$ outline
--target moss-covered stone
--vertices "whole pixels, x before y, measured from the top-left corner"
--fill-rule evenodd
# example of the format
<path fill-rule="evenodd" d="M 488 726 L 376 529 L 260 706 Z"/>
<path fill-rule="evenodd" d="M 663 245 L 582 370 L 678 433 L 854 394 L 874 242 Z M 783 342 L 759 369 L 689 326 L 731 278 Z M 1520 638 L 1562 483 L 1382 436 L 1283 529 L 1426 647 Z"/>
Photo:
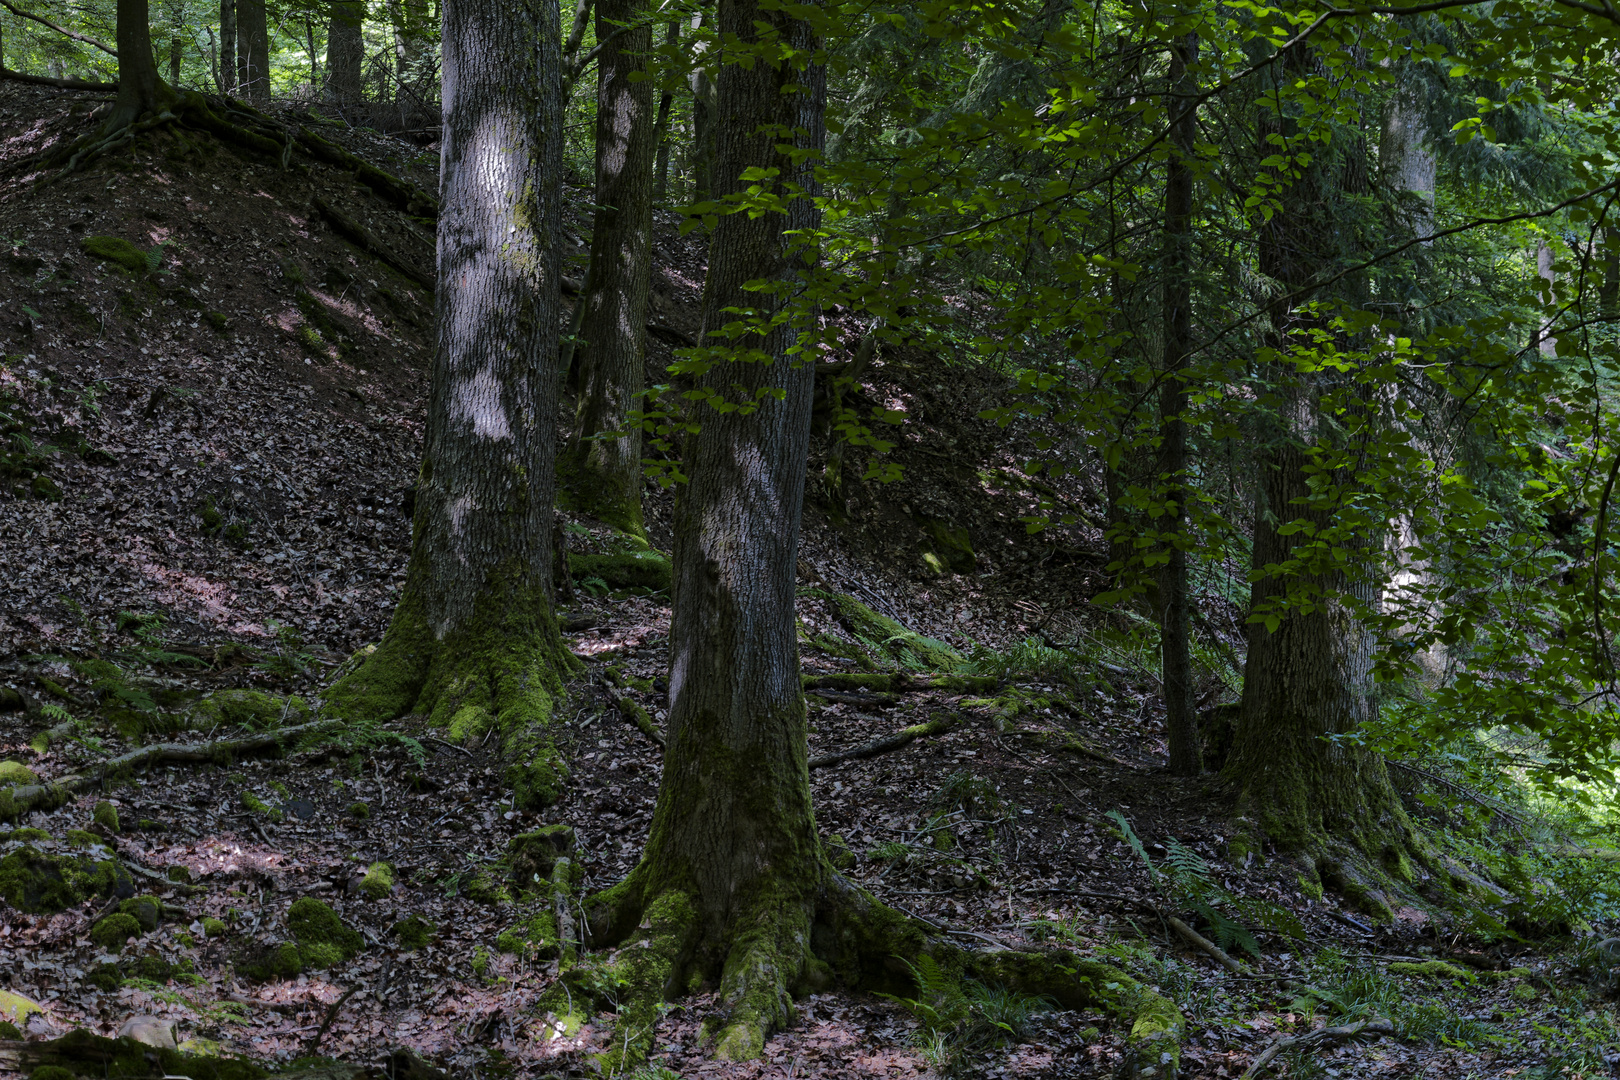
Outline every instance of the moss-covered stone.
<path fill-rule="evenodd" d="M 122 972 L 116 964 L 103 963 L 92 969 L 86 976 L 86 981 L 104 992 L 110 993 L 114 992 L 123 986 L 124 980 Z"/>
<path fill-rule="evenodd" d="M 368 804 L 364 802 L 359 801 L 349 804 L 345 811 L 348 817 L 357 821 L 364 821 L 369 819 L 370 815 L 370 809 Z"/>
<path fill-rule="evenodd" d="M 102 838 L 96 834 L 85 830 L 69 829 L 64 834 L 64 838 L 70 846 L 78 848 L 85 848 L 103 843 Z"/>
<path fill-rule="evenodd" d="M 250 945 L 240 950 L 234 958 L 234 964 L 238 973 L 247 978 L 261 981 L 277 978 L 292 978 L 303 970 L 303 962 L 298 944 L 290 941 L 281 941 L 262 945 Z"/>
<path fill-rule="evenodd" d="M 240 796 L 240 802 L 243 808 L 268 820 L 278 823 L 284 820 L 284 814 L 281 810 L 266 803 L 251 792 L 243 791 Z"/>
<path fill-rule="evenodd" d="M 28 1053 L 30 1059 L 53 1065 L 60 1062 L 75 1066 L 78 1071 L 97 1080 L 143 1080 L 155 1076 L 187 1077 L 191 1080 L 264 1080 L 269 1074 L 265 1068 L 245 1058 L 192 1056 L 170 1047 L 148 1045 L 131 1038 L 110 1039 L 98 1036 L 81 1027 L 52 1042 L 29 1044 Z"/>
<path fill-rule="evenodd" d="M 129 872 L 114 860 L 97 860 L 85 855 L 48 855 L 30 846 L 24 846 L 0 859 L 0 897 L 19 911 L 36 914 L 55 913 L 76 905 L 92 896 L 107 899 L 132 896 L 135 891 Z"/>
<path fill-rule="evenodd" d="M 922 523 L 929 547 L 922 552 L 925 563 L 937 575 L 948 571 L 963 574 L 970 573 L 977 569 L 976 557 L 968 530 L 937 519 L 931 519 Z"/>
<path fill-rule="evenodd" d="M 219 691 L 197 702 L 190 711 L 191 726 L 205 729 L 240 726 L 256 730 L 272 730 L 279 727 L 306 723 L 313 719 L 313 713 L 306 701 L 299 696 L 283 697 L 245 688 Z"/>
<path fill-rule="evenodd" d="M 38 776 L 31 770 L 21 763 L 13 760 L 0 761 L 0 787 L 14 787 L 36 785 L 40 782 Z"/>
<path fill-rule="evenodd" d="M 148 269 L 147 253 L 129 241 L 109 236 L 85 236 L 80 239 L 81 250 L 88 256 L 117 265 L 133 274 L 144 274 Z"/>
<path fill-rule="evenodd" d="M 558 955 L 559 947 L 555 916 L 550 910 L 538 910 L 523 921 L 507 928 L 497 936 L 496 945 L 501 952 L 547 961 Z"/>
<path fill-rule="evenodd" d="M 556 860 L 572 851 L 576 841 L 574 830 L 569 825 L 551 825 L 512 837 L 508 844 L 509 861 L 513 879 L 521 888 L 548 880 Z"/>
<path fill-rule="evenodd" d="M 139 937 L 142 931 L 139 921 L 132 916 L 118 911 L 105 917 L 92 927 L 89 935 L 92 941 L 111 951 L 121 950 L 128 939 Z"/>
<path fill-rule="evenodd" d="M 404 948 L 411 951 L 419 950 L 429 944 L 437 934 L 437 926 L 433 923 L 414 914 L 396 922 L 390 930 Z"/>
<path fill-rule="evenodd" d="M 129 970 L 129 974 L 133 977 L 160 984 L 165 983 L 173 977 L 175 970 L 175 965 L 158 956 L 149 955 L 138 958 Z"/>
<path fill-rule="evenodd" d="M 479 872 L 461 885 L 461 893 L 473 902 L 484 905 L 493 905 L 510 902 L 512 898 L 507 889 L 498 881 L 486 874 Z"/>
<path fill-rule="evenodd" d="M 31 827 L 23 827 L 12 831 L 9 835 L 10 840 L 18 842 L 30 842 L 48 841 L 52 838 L 47 830 Z"/>
<path fill-rule="evenodd" d="M 28 1018 L 31 1014 L 43 1013 L 43 1006 L 21 994 L 11 991 L 0 990 L 0 1019 L 18 1025 L 26 1024 Z"/>
<path fill-rule="evenodd" d="M 206 939 L 213 939 L 225 936 L 228 932 L 228 928 L 225 922 L 217 918 L 205 917 L 201 921 Z"/>
<path fill-rule="evenodd" d="M 360 891 L 369 898 L 375 900 L 381 899 L 391 894 L 394 887 L 394 879 L 393 868 L 387 863 L 377 862 L 370 865 L 360 884 Z"/>
<path fill-rule="evenodd" d="M 194 880 L 191 871 L 183 864 L 176 863 L 168 866 L 165 871 L 165 876 L 169 881 L 181 884 L 190 884 Z"/>
<path fill-rule="evenodd" d="M 0 1020 L 0 1039 L 19 1040 L 23 1039 L 23 1032 L 17 1025 L 9 1021 Z"/>
<path fill-rule="evenodd" d="M 119 906 L 119 911 L 136 919 L 144 931 L 149 932 L 156 930 L 162 918 L 164 909 L 162 901 L 152 895 L 142 895 L 125 900 Z"/>
<path fill-rule="evenodd" d="M 51 1065 L 43 1065 L 34 1069 L 29 1075 L 29 1080 L 78 1080 L 76 1074 L 63 1066 Z"/>
<path fill-rule="evenodd" d="M 610 589 L 644 589 L 658 592 L 670 589 L 672 577 L 671 565 L 668 559 L 657 551 L 648 551 L 609 554 L 569 555 L 569 571 L 577 583 L 593 578 L 601 579 Z"/>
<path fill-rule="evenodd" d="M 824 846 L 830 861 L 835 868 L 842 872 L 846 872 L 854 869 L 858 863 L 858 859 L 855 853 L 842 836 L 836 834 L 827 838 Z"/>
<path fill-rule="evenodd" d="M 299 955 L 303 966 L 314 969 L 328 968 L 352 959 L 364 947 L 364 939 L 360 933 L 345 925 L 328 905 L 312 897 L 303 897 L 293 903 L 288 913 L 287 924 L 298 945 Z"/>
<path fill-rule="evenodd" d="M 117 834 L 121 831 L 117 808 L 111 802 L 103 800 L 96 803 L 93 810 L 93 819 L 95 823 L 113 834 Z"/>

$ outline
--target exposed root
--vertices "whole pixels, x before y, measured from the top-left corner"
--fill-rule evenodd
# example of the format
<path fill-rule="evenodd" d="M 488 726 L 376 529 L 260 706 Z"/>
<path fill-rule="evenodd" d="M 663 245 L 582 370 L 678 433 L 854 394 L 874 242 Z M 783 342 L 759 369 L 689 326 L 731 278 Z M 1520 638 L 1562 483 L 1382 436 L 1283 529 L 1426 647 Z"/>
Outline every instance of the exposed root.
<path fill-rule="evenodd" d="M 964 950 L 836 877 L 814 905 L 802 906 L 765 894 L 733 913 L 730 932 L 704 924 L 691 893 L 673 887 L 648 900 L 644 894 L 645 863 L 622 883 L 592 897 L 586 904 L 593 943 L 619 946 L 587 959 L 565 976 L 546 1002 L 556 1033 L 579 1030 L 581 1001 L 608 1004 L 610 986 L 619 1017 L 610 1049 L 596 1063 L 606 1075 L 628 1070 L 647 1058 L 664 1001 L 718 979 L 719 1008 L 703 1025 L 719 1060 L 757 1058 L 770 1034 L 793 1021 L 793 999 L 840 983 L 849 988 L 909 996 L 916 993 L 912 961 L 926 955 L 953 979 L 969 978 L 1052 999 L 1066 1009 L 1099 1008 L 1130 1021 L 1123 1076 L 1137 1080 L 1171 1080 L 1177 1075 L 1184 1022 L 1174 1003 L 1116 968 L 1059 951 Z"/>
<path fill-rule="evenodd" d="M 429 629 L 417 599 L 408 591 L 383 639 L 354 672 L 335 683 L 324 697 L 324 713 L 351 723 L 381 723 L 413 712 L 427 714 L 432 725 L 446 729 L 450 740 L 466 743 L 499 733 L 507 780 L 520 807 L 547 806 L 560 795 L 567 773 L 566 762 L 550 736 L 553 715 L 565 674 L 573 672 L 579 664 L 565 649 L 544 592 L 502 594 L 495 589 L 462 625 L 439 640 Z"/>
<path fill-rule="evenodd" d="M 106 83 L 67 78 L 55 78 L 28 74 L 16 71 L 0 66 L 0 78 L 29 84 L 46 86 L 58 89 L 103 92 L 116 92 L 118 87 L 117 83 Z"/>
<path fill-rule="evenodd" d="M 433 292 L 436 284 L 432 274 L 412 264 L 373 236 L 358 223 L 321 198 L 317 197 L 312 201 L 315 208 L 340 236 L 362 250 L 395 270 L 429 293 Z M 289 154 L 293 144 L 290 140 L 287 145 Z"/>
<path fill-rule="evenodd" d="M 1320 1028 L 1300 1036 L 1278 1038 L 1257 1056 L 1239 1080 L 1249 1080 L 1260 1075 L 1278 1055 L 1287 1050 L 1307 1047 L 1323 1041 L 1340 1042 L 1363 1036 L 1377 1036 L 1393 1034 L 1395 1026 L 1388 1020 L 1380 1017 L 1339 1026 Z"/>
<path fill-rule="evenodd" d="M 108 760 L 92 770 L 62 778 L 47 784 L 27 785 L 0 791 L 0 820 L 10 820 L 36 809 L 50 809 L 61 805 L 72 794 L 100 784 L 105 778 L 155 764 L 187 762 L 227 762 L 243 755 L 280 751 L 289 741 L 337 730 L 340 726 L 336 721 L 322 720 L 277 731 L 203 743 L 161 743 L 149 745 Z"/>

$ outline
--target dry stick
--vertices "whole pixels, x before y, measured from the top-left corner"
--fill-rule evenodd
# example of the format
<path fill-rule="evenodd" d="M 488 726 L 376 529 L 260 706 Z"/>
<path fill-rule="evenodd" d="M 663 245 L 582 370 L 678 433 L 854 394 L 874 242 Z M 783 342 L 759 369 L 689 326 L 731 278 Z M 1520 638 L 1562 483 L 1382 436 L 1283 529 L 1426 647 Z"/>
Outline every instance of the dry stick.
<path fill-rule="evenodd" d="M 1185 940 L 1215 960 L 1233 974 L 1246 974 L 1245 967 L 1213 942 L 1203 936 L 1177 917 L 1161 912 L 1162 916 L 1173 930 Z"/>
<path fill-rule="evenodd" d="M 1239 1080 L 1251 1080 L 1267 1067 L 1277 1056 L 1286 1050 L 1305 1047 L 1326 1040 L 1343 1041 L 1363 1035 L 1385 1035 L 1394 1033 L 1394 1025 L 1388 1020 L 1380 1017 L 1336 1027 L 1325 1027 L 1297 1037 L 1280 1037 L 1263 1050 Z"/>
<path fill-rule="evenodd" d="M 320 1042 L 329 1029 L 342 1005 L 357 991 L 359 987 L 351 987 L 330 1005 L 318 1030 L 307 1043 L 304 1052 L 304 1056 L 313 1056 Z"/>
<path fill-rule="evenodd" d="M 949 733 L 959 726 L 961 718 L 955 714 L 944 714 L 921 724 L 912 726 L 854 748 L 822 755 L 810 760 L 807 766 L 812 770 L 836 765 L 848 760 L 869 758 L 903 748 L 920 737 L 931 736 Z"/>
<path fill-rule="evenodd" d="M 221 756 L 263 752 L 277 748 L 287 739 L 342 727 L 341 721 L 323 720 L 267 733 L 207 743 L 184 744 L 170 743 L 152 744 L 108 760 L 92 771 L 68 776 L 50 783 L 14 787 L 11 794 L 19 813 L 53 801 L 61 792 L 76 793 L 98 784 L 111 773 L 164 762 L 210 762 Z"/>

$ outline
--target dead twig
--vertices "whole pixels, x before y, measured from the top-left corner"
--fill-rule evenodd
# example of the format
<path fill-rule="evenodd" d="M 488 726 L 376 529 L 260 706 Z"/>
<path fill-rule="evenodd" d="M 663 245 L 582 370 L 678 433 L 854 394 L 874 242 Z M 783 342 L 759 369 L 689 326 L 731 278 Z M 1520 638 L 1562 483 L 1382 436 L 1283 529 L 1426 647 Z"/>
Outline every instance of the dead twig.
<path fill-rule="evenodd" d="M 854 748 L 822 755 L 810 760 L 807 766 L 813 770 L 836 765 L 846 761 L 869 758 L 903 748 L 919 738 L 949 733 L 960 725 L 961 717 L 956 714 L 943 714 L 924 723 L 911 726 Z"/>
<path fill-rule="evenodd" d="M 1169 926 L 1186 941 L 1216 961 L 1223 967 L 1234 974 L 1246 974 L 1246 968 L 1217 945 L 1200 934 L 1176 916 L 1160 912 Z"/>
<path fill-rule="evenodd" d="M 313 1056 L 320 1042 L 331 1026 L 342 1005 L 357 991 L 359 987 L 351 987 L 330 1005 L 321 1024 L 316 1032 L 308 1041 L 304 1049 L 304 1056 Z"/>

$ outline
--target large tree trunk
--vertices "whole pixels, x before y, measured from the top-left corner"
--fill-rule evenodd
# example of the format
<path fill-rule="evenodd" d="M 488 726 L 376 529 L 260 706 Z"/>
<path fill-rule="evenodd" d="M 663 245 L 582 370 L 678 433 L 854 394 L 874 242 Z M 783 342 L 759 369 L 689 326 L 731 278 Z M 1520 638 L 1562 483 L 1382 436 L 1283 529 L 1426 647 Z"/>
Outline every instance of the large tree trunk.
<path fill-rule="evenodd" d="M 666 201 L 671 148 L 670 121 L 674 98 L 673 89 L 666 88 L 660 96 L 655 127 L 654 139 L 656 157 L 654 186 L 652 198 L 657 204 Z M 679 40 L 680 19 L 671 19 L 666 28 L 665 44 L 672 50 Z"/>
<path fill-rule="evenodd" d="M 1320 273 L 1354 252 L 1340 247 L 1344 233 L 1332 220 L 1340 199 L 1327 174 L 1360 176 L 1355 149 L 1317 147 L 1315 159 L 1282 197 L 1282 205 L 1260 229 L 1260 271 L 1286 291 L 1270 311 L 1274 346 L 1280 357 L 1271 367 L 1279 411 L 1259 456 L 1251 609 L 1243 698 L 1227 772 L 1239 786 L 1239 811 L 1248 829 L 1237 848 L 1264 840 L 1307 855 L 1301 871 L 1309 884 L 1319 875 L 1372 915 L 1387 918 L 1392 914 L 1386 886 L 1414 880 L 1410 855 L 1423 851 L 1378 754 L 1349 738 L 1375 716 L 1372 676 L 1374 639 L 1354 609 L 1375 606 L 1382 584 L 1379 570 L 1382 536 L 1339 540 L 1357 551 L 1346 567 L 1308 548 L 1320 531 L 1335 524 L 1343 501 L 1312 487 L 1312 447 L 1334 448 L 1343 432 L 1319 406 L 1323 394 L 1337 392 L 1342 407 L 1345 387 L 1321 372 L 1299 372 L 1287 358 L 1292 331 L 1321 329 L 1294 311 Z M 1284 79 L 1303 79 L 1311 62 L 1308 49 L 1296 45 L 1281 65 Z M 1295 136 L 1292 121 L 1262 123 L 1262 135 Z M 1285 577 L 1271 569 L 1300 557 L 1305 567 Z M 1341 475 L 1337 484 L 1353 485 L 1353 476 Z"/>
<path fill-rule="evenodd" d="M 270 99 L 269 66 L 269 39 L 265 0 L 237 0 L 238 34 L 238 61 L 241 89 L 250 102 L 259 107 L 268 106 Z"/>
<path fill-rule="evenodd" d="M 364 0 L 332 0 L 327 45 L 327 84 L 330 98 L 339 105 L 350 105 L 361 99 L 361 75 L 364 49 L 363 40 Z"/>
<path fill-rule="evenodd" d="M 234 93 L 240 84 L 238 74 L 238 37 L 236 13 L 236 0 L 220 0 L 220 50 L 219 71 L 222 95 Z"/>
<path fill-rule="evenodd" d="M 647 78 L 652 37 L 650 22 L 612 39 L 613 32 L 643 15 L 641 0 L 597 0 L 597 39 L 606 43 L 598 57 L 595 212 L 587 286 L 580 300 L 579 395 L 568 482 L 576 507 L 626 532 L 642 534 L 640 426 L 628 422 L 644 384 L 644 361 L 651 267 L 651 173 L 654 144 L 653 83 Z"/>
<path fill-rule="evenodd" d="M 426 713 L 458 740 L 480 737 L 493 728 L 501 733 L 510 782 L 520 803 L 534 805 L 556 798 L 565 768 L 546 732 L 568 659 L 556 627 L 550 596 L 559 260 L 562 150 L 557 0 L 446 0 L 443 36 L 443 127 L 436 305 L 438 331 L 407 581 L 391 625 L 374 655 L 326 696 L 332 712 L 348 720 L 385 719 L 411 711 Z"/>
<path fill-rule="evenodd" d="M 692 176 L 692 202 L 711 199 L 715 192 L 717 140 L 716 101 L 716 87 L 710 68 L 715 59 L 701 40 L 694 44 L 695 62 L 688 80 L 693 99 L 691 127 L 692 138 L 687 157 Z M 710 4 L 706 3 L 701 11 L 692 17 L 691 28 L 696 31 L 710 24 Z"/>
<path fill-rule="evenodd" d="M 122 128 L 144 116 L 158 111 L 174 100 L 173 91 L 159 77 L 150 36 L 148 0 L 118 0 L 116 11 L 116 40 L 119 53 L 118 91 L 113 108 L 103 130 L 110 132 Z"/>
<path fill-rule="evenodd" d="M 1183 418 L 1190 404 L 1183 372 L 1192 348 L 1192 229 L 1194 194 L 1193 158 L 1196 133 L 1195 81 L 1188 71 L 1197 58 L 1198 38 L 1194 33 L 1173 44 L 1168 76 L 1167 110 L 1171 115 L 1171 154 L 1167 164 L 1165 199 L 1165 257 L 1163 355 L 1164 382 L 1160 394 L 1161 425 L 1161 476 L 1166 479 L 1166 531 L 1172 535 L 1160 581 L 1161 666 L 1170 772 L 1177 776 L 1198 776 L 1202 770 L 1202 757 L 1191 683 L 1190 616 L 1185 545 L 1187 525 L 1187 426 Z"/>
<path fill-rule="evenodd" d="M 790 991 L 816 964 L 810 942 L 817 901 L 832 875 L 816 835 L 808 783 L 806 714 L 800 686 L 794 609 L 797 550 L 810 430 L 813 367 L 791 355 L 814 313 L 800 310 L 764 334 L 724 331 L 739 318 L 727 309 L 756 309 L 755 323 L 787 309 L 805 264 L 786 231 L 815 227 L 813 159 L 796 161 L 780 147 L 819 151 L 823 141 L 824 71 L 778 61 L 774 49 L 754 65 L 726 64 L 719 75 L 718 190 L 742 191 L 747 167 L 778 168 L 787 213 L 722 216 L 713 237 L 703 304 L 703 346 L 712 365 L 696 381 L 714 404 L 745 405 L 734 412 L 700 406 L 684 462 L 690 478 L 677 501 L 668 739 L 659 796 L 644 858 L 630 878 L 601 899 L 592 921 L 598 940 L 622 939 L 642 924 L 647 958 L 662 958 L 651 990 L 685 986 L 691 976 L 720 977 L 719 1057 L 736 1059 L 757 1055 L 767 1033 L 791 1017 Z M 721 0 L 719 29 L 746 42 L 775 41 L 802 61 L 816 50 L 811 28 L 751 0 Z M 751 281 L 781 286 L 765 292 L 744 288 Z"/>

